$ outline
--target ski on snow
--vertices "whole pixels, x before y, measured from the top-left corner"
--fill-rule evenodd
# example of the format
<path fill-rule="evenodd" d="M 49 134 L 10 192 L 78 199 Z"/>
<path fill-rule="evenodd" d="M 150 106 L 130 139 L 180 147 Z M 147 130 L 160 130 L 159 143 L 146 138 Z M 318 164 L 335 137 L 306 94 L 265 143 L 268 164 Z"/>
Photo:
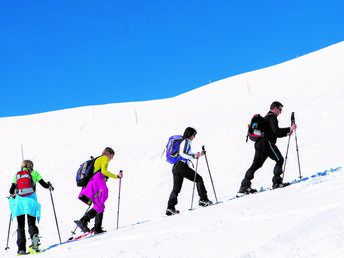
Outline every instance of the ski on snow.
<path fill-rule="evenodd" d="M 306 177 L 299 178 L 292 180 L 294 181 L 289 182 L 289 185 L 284 187 L 284 188 L 294 184 L 296 184 L 307 181 L 314 181 L 319 179 L 325 176 L 327 176 L 335 172 L 339 172 L 342 168 L 340 167 L 336 167 L 338 168 L 331 168 L 327 170 L 320 172 L 318 172 L 310 176 Z M 239 193 L 228 199 L 226 200 L 228 201 L 237 199 L 245 196 L 249 196 L 261 193 L 262 192 L 264 192 L 273 190 L 272 188 L 266 187 L 261 187 L 257 192 L 249 194 Z M 274 190 L 280 189 L 282 188 L 277 188 Z"/>
<path fill-rule="evenodd" d="M 81 240 L 90 238 L 96 236 L 104 234 L 102 233 L 98 234 L 94 234 L 94 231 L 90 231 L 90 232 L 83 233 L 80 235 L 76 236 L 71 239 L 69 239 L 61 243 L 57 243 L 49 246 L 46 248 L 41 251 L 44 252 L 53 248 L 59 246 L 74 242 Z"/>

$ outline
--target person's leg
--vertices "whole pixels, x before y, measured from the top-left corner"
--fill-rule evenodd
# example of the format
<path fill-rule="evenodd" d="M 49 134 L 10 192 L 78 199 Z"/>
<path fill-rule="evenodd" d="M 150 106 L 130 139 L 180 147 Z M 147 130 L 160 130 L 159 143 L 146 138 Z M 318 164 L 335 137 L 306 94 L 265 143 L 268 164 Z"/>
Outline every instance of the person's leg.
<path fill-rule="evenodd" d="M 32 239 L 35 234 L 37 234 L 38 236 L 39 232 L 38 227 L 36 225 L 36 217 L 30 216 L 31 215 L 27 215 L 28 221 L 29 230 L 30 238 Z"/>
<path fill-rule="evenodd" d="M 91 219 L 97 216 L 97 211 L 93 208 L 87 212 L 80 220 L 76 220 L 75 222 L 80 229 L 85 233 L 90 231 L 89 227 L 88 229 L 88 224 Z"/>
<path fill-rule="evenodd" d="M 262 166 L 267 158 L 265 143 L 263 138 L 255 143 L 255 154 L 253 162 L 249 169 L 246 171 L 245 176 L 241 183 L 240 191 L 251 187 L 251 181 L 254 177 L 254 173 Z"/>
<path fill-rule="evenodd" d="M 268 154 L 268 156 L 276 162 L 273 172 L 274 175 L 272 179 L 273 185 L 274 186 L 276 186 L 282 183 L 283 180 L 281 176 L 283 172 L 283 167 L 284 159 L 277 146 L 276 145 L 269 142 L 268 143 L 268 147 L 267 147 L 269 151 Z"/>
<path fill-rule="evenodd" d="M 30 247 L 35 251 L 38 252 L 39 250 L 40 241 L 38 233 L 39 233 L 38 227 L 36 225 L 36 217 L 35 217 L 28 215 L 27 214 L 28 223 L 30 238 L 32 243 Z"/>
<path fill-rule="evenodd" d="M 183 170 L 183 176 L 189 180 L 193 182 L 195 180 L 198 193 L 200 200 L 204 201 L 208 201 L 207 191 L 204 184 L 203 178 L 197 173 L 192 169 L 186 165 L 185 166 Z"/>
<path fill-rule="evenodd" d="M 18 226 L 17 231 L 17 238 L 18 254 L 21 250 L 22 251 L 26 252 L 26 244 L 25 227 L 25 215 L 19 215 L 21 216 L 17 216 L 17 222 Z"/>
<path fill-rule="evenodd" d="M 97 214 L 95 218 L 95 220 L 94 233 L 97 234 L 107 232 L 102 229 L 103 214 L 105 213 L 102 212 L 98 214 Z"/>
<path fill-rule="evenodd" d="M 178 201 L 177 197 L 181 190 L 183 182 L 183 177 L 181 174 L 181 161 L 173 166 L 173 171 L 172 169 L 173 175 L 173 188 L 169 197 L 168 204 L 168 209 L 175 209 L 175 205 L 179 202 Z"/>

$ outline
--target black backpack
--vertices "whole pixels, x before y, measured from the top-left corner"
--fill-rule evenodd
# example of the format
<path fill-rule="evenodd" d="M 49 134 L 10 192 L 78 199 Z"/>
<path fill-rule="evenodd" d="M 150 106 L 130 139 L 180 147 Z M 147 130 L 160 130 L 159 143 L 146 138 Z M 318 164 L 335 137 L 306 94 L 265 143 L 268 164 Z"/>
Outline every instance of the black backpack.
<path fill-rule="evenodd" d="M 263 117 L 259 114 L 255 114 L 252 118 L 250 123 L 248 125 L 248 130 L 246 140 L 247 143 L 248 139 L 248 138 L 252 141 L 256 142 L 258 139 L 262 138 L 267 131 L 269 127 L 268 123 L 264 117 Z"/>
<path fill-rule="evenodd" d="M 86 187 L 86 186 L 93 176 L 94 174 L 94 165 L 95 161 L 98 157 L 97 158 L 93 158 L 93 156 L 91 156 L 90 159 L 81 164 L 79 169 L 77 171 L 76 178 L 76 182 L 78 187 Z"/>

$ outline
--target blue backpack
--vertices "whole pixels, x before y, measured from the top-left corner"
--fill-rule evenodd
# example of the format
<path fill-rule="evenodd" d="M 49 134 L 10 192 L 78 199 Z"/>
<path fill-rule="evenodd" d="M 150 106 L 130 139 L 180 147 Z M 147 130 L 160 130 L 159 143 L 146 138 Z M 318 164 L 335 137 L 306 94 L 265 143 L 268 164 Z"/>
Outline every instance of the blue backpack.
<path fill-rule="evenodd" d="M 181 157 L 179 154 L 179 148 L 181 143 L 183 139 L 183 136 L 181 135 L 175 135 L 170 137 L 166 146 L 166 159 L 168 163 L 174 164 L 178 162 L 181 158 Z"/>
<path fill-rule="evenodd" d="M 91 156 L 90 159 L 81 164 L 80 167 L 77 172 L 76 177 L 76 182 L 78 187 L 86 187 L 86 186 L 93 176 L 94 174 L 94 165 L 95 161 L 98 157 L 97 158 L 93 158 L 93 156 Z"/>

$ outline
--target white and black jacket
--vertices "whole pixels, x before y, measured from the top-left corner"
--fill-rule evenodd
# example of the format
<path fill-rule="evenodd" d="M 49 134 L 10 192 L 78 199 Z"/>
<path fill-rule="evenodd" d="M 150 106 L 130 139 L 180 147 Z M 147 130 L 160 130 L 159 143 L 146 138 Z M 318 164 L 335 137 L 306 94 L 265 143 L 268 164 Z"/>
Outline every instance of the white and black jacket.
<path fill-rule="evenodd" d="M 184 162 L 185 163 L 191 168 L 193 168 L 194 167 L 192 162 L 191 159 L 195 159 L 196 158 L 196 154 L 192 152 L 191 147 L 191 142 L 189 139 L 185 139 L 181 142 L 180 146 L 180 150 L 179 154 L 181 157 L 180 161 Z"/>

